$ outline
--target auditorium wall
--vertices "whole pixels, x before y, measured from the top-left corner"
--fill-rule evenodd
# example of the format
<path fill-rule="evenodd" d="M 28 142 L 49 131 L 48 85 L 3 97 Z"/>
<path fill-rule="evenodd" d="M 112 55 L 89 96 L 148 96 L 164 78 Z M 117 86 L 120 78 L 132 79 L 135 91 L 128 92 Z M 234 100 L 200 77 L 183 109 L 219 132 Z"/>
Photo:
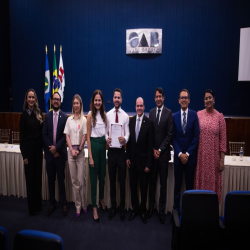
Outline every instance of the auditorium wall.
<path fill-rule="evenodd" d="M 71 104 L 73 95 L 78 92 L 82 97 L 85 112 L 89 110 L 90 99 L 95 89 L 101 89 L 104 95 L 106 110 L 112 109 L 112 97 L 114 88 L 119 86 L 123 91 L 123 99 L 122 108 L 129 113 L 135 111 L 135 100 L 139 95 L 145 99 L 146 113 L 155 106 L 154 97 L 154 91 L 157 86 L 161 86 L 165 91 L 165 105 L 175 112 L 179 110 L 178 97 L 179 91 L 183 88 L 189 89 L 191 94 L 190 109 L 199 110 L 204 109 L 203 94 L 205 89 L 210 88 L 214 90 L 216 98 L 216 108 L 225 115 L 232 116 L 249 116 L 248 101 L 250 82 L 237 82 L 238 68 L 240 28 L 250 26 L 250 0 L 244 0 L 189 0 L 160 0 L 156 1 L 148 0 L 95 0 L 89 1 L 69 0 L 9 0 L 10 28 L 11 81 L 13 92 L 13 112 L 21 112 L 22 108 L 24 95 L 27 89 L 31 87 L 37 91 L 40 107 L 44 113 L 44 101 L 45 44 L 47 45 L 51 77 L 52 82 L 53 56 L 53 46 L 56 45 L 57 68 L 59 59 L 59 48 L 62 44 L 66 83 L 65 92 L 65 98 L 61 108 L 67 112 L 71 112 Z M 126 29 L 135 29 L 138 28 L 161 28 L 163 33 L 162 55 L 126 55 L 125 45 L 126 39 Z M 6 93 L 0 90 L 0 99 L 5 98 Z M 8 111 L 5 106 L 1 106 L 0 111 Z"/>

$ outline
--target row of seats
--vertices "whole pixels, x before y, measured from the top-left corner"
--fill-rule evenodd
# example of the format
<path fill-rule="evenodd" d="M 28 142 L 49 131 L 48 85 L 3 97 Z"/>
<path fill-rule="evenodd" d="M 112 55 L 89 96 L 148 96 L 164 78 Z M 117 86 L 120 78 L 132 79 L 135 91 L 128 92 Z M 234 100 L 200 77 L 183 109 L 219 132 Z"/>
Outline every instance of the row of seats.
<path fill-rule="evenodd" d="M 215 192 L 203 190 L 190 190 L 183 193 L 182 198 L 181 212 L 180 214 L 175 210 L 173 210 L 173 218 L 172 239 L 171 246 L 173 250 L 186 249 L 248 249 L 249 245 L 250 225 L 250 191 L 233 191 L 228 193 L 225 198 L 224 216 L 219 219 L 219 210 L 218 197 Z M 248 247 L 245 248 L 247 243 Z"/>
<path fill-rule="evenodd" d="M 20 138 L 19 131 L 12 131 L 11 143 L 10 140 L 10 129 L 0 129 L 0 143 L 5 143 L 7 142 L 13 144 L 20 144 Z"/>
<path fill-rule="evenodd" d="M 43 249 L 50 250 L 62 250 L 64 249 L 63 242 L 60 236 L 57 235 L 52 233 L 45 232 L 33 230 L 22 230 L 15 236 L 14 243 L 14 250 L 45 250 Z M 0 249 L 3 250 L 8 250 L 8 235 L 7 230 L 3 227 L 0 226 Z"/>

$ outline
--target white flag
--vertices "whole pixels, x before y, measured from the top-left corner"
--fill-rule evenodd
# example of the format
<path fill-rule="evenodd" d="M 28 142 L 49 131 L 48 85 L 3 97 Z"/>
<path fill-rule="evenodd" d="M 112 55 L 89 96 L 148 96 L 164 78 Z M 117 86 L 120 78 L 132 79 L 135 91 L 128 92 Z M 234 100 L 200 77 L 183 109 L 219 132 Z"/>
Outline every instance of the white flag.
<path fill-rule="evenodd" d="M 64 69 L 63 65 L 62 52 L 60 52 L 59 68 L 58 75 L 59 80 L 58 85 L 58 91 L 61 96 L 61 102 L 63 102 L 64 94 L 65 80 Z"/>

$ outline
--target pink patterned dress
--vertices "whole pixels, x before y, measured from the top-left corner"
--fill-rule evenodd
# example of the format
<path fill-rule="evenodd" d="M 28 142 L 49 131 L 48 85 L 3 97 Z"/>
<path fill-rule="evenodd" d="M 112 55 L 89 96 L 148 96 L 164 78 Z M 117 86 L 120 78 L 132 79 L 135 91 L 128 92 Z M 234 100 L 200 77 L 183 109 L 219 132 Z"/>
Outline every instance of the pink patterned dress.
<path fill-rule="evenodd" d="M 218 170 L 220 162 L 220 151 L 226 153 L 226 124 L 224 119 L 223 114 L 214 109 L 213 113 L 208 113 L 205 108 L 204 110 L 200 111 L 197 113 L 199 121 L 200 131 L 197 166 L 195 172 L 194 189 L 207 190 L 215 191 L 218 195 L 219 199 L 219 203 L 221 203 L 222 189 L 222 173 Z"/>

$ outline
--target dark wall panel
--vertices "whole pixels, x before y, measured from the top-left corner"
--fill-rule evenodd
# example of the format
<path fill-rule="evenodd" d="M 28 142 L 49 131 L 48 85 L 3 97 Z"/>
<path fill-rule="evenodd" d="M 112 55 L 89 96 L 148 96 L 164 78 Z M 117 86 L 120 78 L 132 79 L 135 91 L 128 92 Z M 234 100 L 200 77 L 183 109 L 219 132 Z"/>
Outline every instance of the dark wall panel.
<path fill-rule="evenodd" d="M 2 1 L 0 10 L 1 22 L 0 27 L 1 33 L 0 46 L 1 50 L 0 63 L 0 77 L 1 75 L 0 84 L 1 88 L 0 89 L 0 112 L 3 111 L 12 111 L 11 92 L 11 72 L 10 51 L 10 32 L 9 1 L 5 0 L 6 1 Z"/>
<path fill-rule="evenodd" d="M 123 101 L 122 108 L 128 112 L 134 112 L 135 100 L 138 96 L 144 97 L 147 113 L 154 105 L 154 91 L 157 86 L 162 86 L 165 91 L 165 105 L 175 112 L 180 108 L 177 101 L 179 91 L 183 88 L 189 88 L 191 95 L 190 109 L 199 110 L 204 109 L 203 94 L 205 89 L 210 88 L 214 90 L 216 97 L 216 108 L 227 115 L 249 116 L 248 105 L 249 82 L 237 82 L 240 28 L 250 26 L 250 0 L 202 0 L 161 0 L 157 1 L 141 0 L 109 0 L 104 1 L 98 0 L 87 1 L 74 0 L 70 1 L 64 0 L 59 1 L 53 0 L 10 0 L 11 69 L 13 92 L 13 107 L 15 112 L 21 112 L 24 94 L 29 87 L 33 87 L 38 93 L 40 107 L 44 110 L 44 48 L 47 43 L 51 77 L 53 62 L 53 44 L 57 45 L 57 65 L 59 57 L 59 46 L 63 45 L 63 56 L 66 80 L 65 99 L 61 108 L 69 113 L 73 96 L 76 92 L 82 96 L 85 111 L 89 110 L 90 99 L 94 90 L 100 88 L 104 94 L 106 110 L 112 109 L 112 98 L 114 87 L 120 87 L 123 91 Z M 163 55 L 125 55 L 126 28 L 163 28 Z M 106 103 L 110 99 L 111 104 Z"/>

